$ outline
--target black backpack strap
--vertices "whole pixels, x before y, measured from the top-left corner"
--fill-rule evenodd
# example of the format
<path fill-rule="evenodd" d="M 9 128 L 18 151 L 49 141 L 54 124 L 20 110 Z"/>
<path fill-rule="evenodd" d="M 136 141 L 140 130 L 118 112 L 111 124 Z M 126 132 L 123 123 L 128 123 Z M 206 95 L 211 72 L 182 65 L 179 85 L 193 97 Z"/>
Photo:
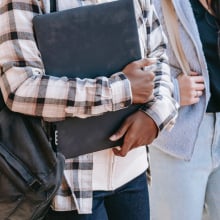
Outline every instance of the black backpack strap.
<path fill-rule="evenodd" d="M 0 90 L 0 111 L 5 107 L 5 103 L 2 95 L 1 88 Z"/>
<path fill-rule="evenodd" d="M 0 89 L 0 112 L 5 106 L 5 104 L 1 90 L 1 87 Z M 0 74 L 3 74 L 3 67 L 0 67 Z"/>
<path fill-rule="evenodd" d="M 56 0 L 50 0 L 50 12 L 55 12 L 56 10 Z"/>

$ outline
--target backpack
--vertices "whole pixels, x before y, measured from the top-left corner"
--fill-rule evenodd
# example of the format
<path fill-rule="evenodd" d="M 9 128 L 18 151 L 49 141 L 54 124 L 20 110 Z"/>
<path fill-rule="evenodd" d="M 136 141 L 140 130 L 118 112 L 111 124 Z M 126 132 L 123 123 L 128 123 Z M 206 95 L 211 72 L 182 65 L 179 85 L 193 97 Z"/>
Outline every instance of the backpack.
<path fill-rule="evenodd" d="M 59 153 L 54 152 L 43 127 L 40 118 L 33 117 L 24 115 L 10 111 L 5 105 L 1 93 L 0 96 L 0 177 L 0 220 L 42 220 L 46 214 L 50 206 L 50 203 L 58 189 L 61 183 L 64 166 L 64 156 Z"/>

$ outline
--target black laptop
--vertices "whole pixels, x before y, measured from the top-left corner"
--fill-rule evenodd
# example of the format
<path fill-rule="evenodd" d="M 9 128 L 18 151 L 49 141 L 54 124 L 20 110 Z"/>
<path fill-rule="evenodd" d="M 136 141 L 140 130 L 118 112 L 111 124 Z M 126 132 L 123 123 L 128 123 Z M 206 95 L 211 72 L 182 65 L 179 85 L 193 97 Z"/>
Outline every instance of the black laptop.
<path fill-rule="evenodd" d="M 138 33 L 133 2 L 133 0 L 119 0 L 117 1 L 85 6 L 33 17 L 33 22 L 36 39 L 42 58 L 45 68 L 46 74 L 60 77 L 65 76 L 71 78 L 79 77 L 80 78 L 93 78 L 104 75 L 108 77 L 112 74 L 122 70 L 128 63 L 141 58 Z M 68 158 L 120 145 L 123 140 L 115 142 L 110 141 L 109 137 L 118 129 L 125 118 L 137 110 L 140 106 L 132 105 L 125 109 L 114 112 L 109 112 L 100 116 L 96 116 L 84 119 L 76 118 L 78 117 L 69 118 L 63 121 L 54 123 L 56 140 L 55 141 L 59 150 Z"/>

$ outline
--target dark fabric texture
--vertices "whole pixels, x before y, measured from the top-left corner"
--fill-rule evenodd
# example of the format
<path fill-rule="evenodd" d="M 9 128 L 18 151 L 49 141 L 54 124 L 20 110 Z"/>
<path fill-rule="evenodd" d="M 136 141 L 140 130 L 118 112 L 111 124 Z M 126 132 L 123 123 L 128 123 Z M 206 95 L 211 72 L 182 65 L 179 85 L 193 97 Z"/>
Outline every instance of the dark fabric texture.
<path fill-rule="evenodd" d="M 219 98 L 220 96 L 220 89 L 219 85 L 220 81 L 220 76 L 219 72 L 220 66 L 220 58 L 218 55 L 218 36 L 219 26 L 217 20 L 217 18 L 209 13 L 202 5 L 199 1 L 195 0 L 191 0 L 191 2 L 193 10 L 197 24 L 201 40 L 203 47 L 204 54 L 206 59 L 209 73 L 210 81 L 211 98 L 210 98 L 207 109 L 207 112 L 220 112 Z"/>
<path fill-rule="evenodd" d="M 55 12 L 56 10 L 56 0 L 50 0 L 50 12 Z"/>
<path fill-rule="evenodd" d="M 121 71 L 128 63 L 141 58 L 138 33 L 133 3 L 133 0 L 121 0 L 95 5 L 91 5 L 43 15 L 35 16 L 33 22 L 38 45 L 46 70 L 46 74 L 57 76 L 66 76 L 70 78 L 94 78 L 100 76 L 109 76 L 114 73 Z M 131 107 L 118 111 L 107 113 L 101 116 L 84 119 L 76 118 L 69 118 L 54 125 L 54 142 L 62 153 L 68 158 L 105 149 L 111 147 L 121 145 L 122 139 L 116 142 L 111 142 L 109 138 L 120 126 L 124 119 L 129 115 L 137 110 L 141 106 L 135 105 L 131 105 Z"/>
<path fill-rule="evenodd" d="M 64 166 L 64 157 L 60 154 L 55 154 L 42 127 L 40 119 L 27 116 L 12 112 L 5 106 L 3 101 L 1 98 L 1 105 L 2 103 L 0 114 L 0 195 L 0 219 L 15 220 L 42 220 L 48 209 L 51 201 L 61 183 Z"/>

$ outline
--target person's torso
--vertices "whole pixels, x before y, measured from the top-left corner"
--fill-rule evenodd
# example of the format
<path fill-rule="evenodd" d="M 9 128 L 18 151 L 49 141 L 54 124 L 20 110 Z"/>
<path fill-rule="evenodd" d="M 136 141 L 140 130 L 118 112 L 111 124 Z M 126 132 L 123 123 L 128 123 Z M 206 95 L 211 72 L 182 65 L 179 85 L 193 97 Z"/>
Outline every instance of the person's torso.
<path fill-rule="evenodd" d="M 147 170 L 148 164 L 146 150 L 146 146 L 142 146 L 132 150 L 124 157 L 115 156 L 112 150 L 105 150 L 93 153 L 93 190 L 113 190 L 123 185 L 142 173 Z"/>

